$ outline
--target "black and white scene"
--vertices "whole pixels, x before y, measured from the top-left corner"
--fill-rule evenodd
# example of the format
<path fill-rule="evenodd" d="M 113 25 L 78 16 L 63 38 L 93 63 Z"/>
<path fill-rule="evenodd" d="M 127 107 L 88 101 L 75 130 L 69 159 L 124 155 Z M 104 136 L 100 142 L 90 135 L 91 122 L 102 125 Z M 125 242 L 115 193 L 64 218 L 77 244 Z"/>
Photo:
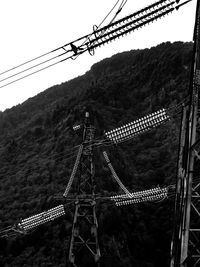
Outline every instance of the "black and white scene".
<path fill-rule="evenodd" d="M 200 267 L 200 62 L 200 0 L 76 0 L 72 1 L 66 0 L 8 0 L 0 2 L 1 41 L 0 52 L 0 267 Z"/>

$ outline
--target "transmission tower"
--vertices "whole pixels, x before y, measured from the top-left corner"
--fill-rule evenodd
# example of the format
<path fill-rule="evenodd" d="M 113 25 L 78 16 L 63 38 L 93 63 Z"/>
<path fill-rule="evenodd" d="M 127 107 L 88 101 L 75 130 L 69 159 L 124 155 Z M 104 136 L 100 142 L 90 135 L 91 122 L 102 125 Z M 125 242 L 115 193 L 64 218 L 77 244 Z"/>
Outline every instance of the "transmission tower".
<path fill-rule="evenodd" d="M 96 215 L 96 202 L 98 199 L 95 195 L 95 174 L 93 160 L 93 147 L 103 145 L 115 145 L 127 141 L 168 121 L 180 106 L 178 104 L 175 108 L 163 109 L 120 127 L 112 130 L 105 133 L 102 140 L 94 140 L 95 128 L 91 125 L 88 111 L 85 115 L 85 123 L 79 127 L 83 130 L 83 139 L 79 149 L 73 169 L 63 196 L 65 199 L 63 204 L 46 211 L 27 218 L 22 220 L 16 224 L 8 227 L 0 232 L 0 237 L 7 237 L 19 234 L 26 234 L 38 226 L 56 219 L 66 214 L 66 201 L 69 200 L 68 195 L 75 177 L 78 176 L 73 200 L 75 205 L 74 217 L 73 221 L 71 239 L 69 246 L 69 252 L 68 265 L 71 267 L 81 267 L 86 261 L 88 267 L 100 266 L 100 252 L 97 233 L 98 227 Z M 198 102 L 199 76 L 200 71 L 199 62 L 200 57 L 199 52 L 200 38 L 199 29 L 200 13 L 198 4 L 194 39 L 194 60 L 190 91 L 190 103 L 183 110 L 182 128 L 181 137 L 179 159 L 179 167 L 176 198 L 176 219 L 173 242 L 171 267 L 184 266 L 190 267 L 192 266 L 189 262 L 195 258 L 193 266 L 197 266 L 200 261 L 200 252 L 198 248 L 200 237 L 198 235 L 200 232 L 200 213 L 197 206 L 200 194 L 198 192 L 200 185 L 193 188 L 192 183 L 199 166 L 200 140 L 196 137 L 198 131 L 197 122 L 199 100 Z M 91 54 L 99 47 L 140 28 L 169 14 L 191 1 L 192 0 L 183 1 L 181 4 L 179 0 L 159 0 L 153 4 L 129 15 L 102 28 L 95 28 L 92 33 L 17 66 L 0 74 L 1 75 L 10 73 L 7 77 L 1 78 L 0 83 L 6 81 L 6 84 L 0 85 L 1 88 L 71 58 L 75 60 L 78 56 L 87 51 Z M 105 150 L 103 155 L 114 179 L 125 194 L 106 198 L 113 201 L 118 206 L 162 200 L 168 196 L 168 187 L 164 188 L 156 187 L 158 188 L 131 193 L 122 183 L 115 171 Z M 189 223 L 192 216 L 192 208 L 196 213 L 198 218 L 196 227 Z M 33 62 L 31 66 L 20 69 Z"/>
<path fill-rule="evenodd" d="M 175 219 L 171 253 L 171 267 L 191 267 L 200 266 L 200 183 L 194 183 L 199 178 L 200 164 L 200 115 L 200 101 L 199 97 L 200 83 L 200 2 L 197 0 L 197 7 L 194 34 L 194 48 L 189 96 L 189 101 L 187 105 L 183 107 L 182 124 L 181 128 L 178 165 L 176 193 L 175 210 Z"/>
<path fill-rule="evenodd" d="M 80 159 L 79 166 L 79 172 L 77 194 L 75 204 L 75 208 L 71 239 L 69 251 L 69 266 L 82 266 L 83 257 L 87 257 L 88 253 L 92 256 L 94 262 L 91 262 L 91 266 L 100 266 L 99 259 L 100 261 L 100 251 L 98 242 L 97 231 L 98 227 L 96 215 L 95 185 L 95 176 L 93 160 L 93 151 L 92 146 L 95 132 L 95 128 L 90 124 L 89 115 L 86 111 L 83 133 L 83 142 L 80 148 L 80 155 L 78 155 Z M 66 195 L 66 192 L 63 194 Z"/>
<path fill-rule="evenodd" d="M 75 126 L 73 130 L 79 130 L 83 136 L 72 171 L 65 190 L 61 197 L 60 194 L 57 198 L 62 201 L 62 204 L 48 210 L 24 219 L 19 220 L 19 222 L 13 225 L 0 230 L 0 237 L 8 238 L 20 234 L 27 234 L 32 231 L 37 227 L 55 220 L 60 217 L 62 217 L 67 213 L 66 206 L 71 204 L 72 201 L 75 205 L 74 218 L 72 228 L 71 240 L 69 246 L 69 255 L 67 263 L 69 267 L 74 266 L 81 267 L 83 263 L 89 267 L 100 266 L 100 252 L 97 233 L 98 227 L 96 215 L 96 202 L 100 200 L 110 201 L 117 206 L 121 206 L 141 203 L 146 202 L 155 202 L 164 200 L 170 196 L 170 191 L 174 188 L 169 186 L 164 188 L 157 187 L 146 190 L 132 192 L 128 190 L 117 175 L 106 151 L 102 152 L 113 179 L 119 186 L 122 194 L 110 196 L 106 196 L 99 194 L 95 194 L 95 176 L 93 160 L 93 149 L 102 146 L 111 146 L 122 143 L 134 138 L 139 135 L 149 131 L 169 121 L 177 112 L 180 108 L 180 104 L 166 109 L 162 109 L 119 127 L 106 132 L 102 139 L 95 139 L 95 128 L 91 125 L 88 111 L 85 115 L 85 120 L 83 124 Z M 70 190 L 74 191 L 69 195 Z M 71 186 L 74 182 L 74 187 Z"/>

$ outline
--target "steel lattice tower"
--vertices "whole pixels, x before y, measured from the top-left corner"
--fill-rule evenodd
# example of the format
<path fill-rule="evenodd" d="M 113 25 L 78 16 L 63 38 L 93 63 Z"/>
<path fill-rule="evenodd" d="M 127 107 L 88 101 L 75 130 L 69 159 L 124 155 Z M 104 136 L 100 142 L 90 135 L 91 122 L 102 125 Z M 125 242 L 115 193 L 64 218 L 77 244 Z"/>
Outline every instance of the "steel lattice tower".
<path fill-rule="evenodd" d="M 187 105 L 183 107 L 182 124 L 181 128 L 178 165 L 176 193 L 174 230 L 172 242 L 171 257 L 171 267 L 195 267 L 200 266 L 200 183 L 198 182 L 199 178 L 200 164 L 200 98 L 199 94 L 200 86 L 200 2 L 197 0 L 197 7 L 194 34 L 194 44 L 192 68 L 189 95 L 189 100 Z"/>
<path fill-rule="evenodd" d="M 92 145 L 94 137 L 95 132 L 95 128 L 90 124 L 89 115 L 86 111 L 83 133 L 83 141 L 81 151 L 79 169 L 78 185 L 75 206 L 74 218 L 73 222 L 71 239 L 69 251 L 69 266 L 81 266 L 85 258 L 91 258 L 91 263 L 87 266 L 100 266 L 100 251 L 98 242 L 97 231 L 98 226 L 97 222 L 96 213 L 95 188 L 95 175 L 93 161 L 93 152 Z"/>

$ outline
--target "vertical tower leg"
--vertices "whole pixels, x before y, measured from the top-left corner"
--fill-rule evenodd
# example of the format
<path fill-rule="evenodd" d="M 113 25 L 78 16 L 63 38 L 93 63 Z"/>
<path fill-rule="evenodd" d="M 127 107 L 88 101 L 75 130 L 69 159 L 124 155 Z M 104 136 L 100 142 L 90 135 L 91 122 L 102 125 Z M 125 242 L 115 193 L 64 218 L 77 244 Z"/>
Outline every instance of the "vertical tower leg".
<path fill-rule="evenodd" d="M 94 172 L 93 157 L 92 144 L 94 136 L 94 128 L 90 124 L 89 119 L 89 115 L 90 114 L 86 113 L 85 123 L 83 135 L 83 148 L 82 153 L 80 159 L 80 166 L 79 171 L 80 173 L 78 181 L 78 191 L 75 204 L 75 210 L 72 231 L 70 246 L 69 251 L 69 266 L 76 266 L 78 267 L 85 266 L 89 267 L 100 266 L 100 251 L 98 241 L 97 231 L 98 227 L 96 215 L 95 187 Z"/>
<path fill-rule="evenodd" d="M 71 264 L 71 266 L 86 266 L 86 262 L 88 267 L 91 266 L 99 266 L 100 254 L 100 250 L 98 244 L 97 230 L 98 224 L 97 226 L 96 211 L 96 205 L 95 201 L 91 199 L 92 200 L 86 199 L 88 200 L 77 200 L 75 207 L 75 211 L 73 225 L 69 255 L 69 261 Z"/>
<path fill-rule="evenodd" d="M 197 8 L 194 35 L 194 54 L 192 68 L 191 81 L 189 94 L 190 100 L 187 109 L 187 114 L 185 122 L 185 127 L 182 127 L 182 131 L 184 140 L 181 141 L 183 145 L 182 151 L 179 155 L 179 172 L 181 168 L 182 174 L 178 176 L 178 180 L 177 184 L 176 193 L 175 226 L 172 247 L 171 267 L 195 267 L 200 266 L 200 203 L 199 205 L 200 197 L 200 184 L 196 183 L 196 179 L 199 179 L 200 165 L 200 157 L 198 154 L 200 151 L 200 119 L 199 115 L 200 105 L 199 93 L 200 87 L 200 81 L 199 77 L 200 69 L 200 2 L 197 0 Z"/>

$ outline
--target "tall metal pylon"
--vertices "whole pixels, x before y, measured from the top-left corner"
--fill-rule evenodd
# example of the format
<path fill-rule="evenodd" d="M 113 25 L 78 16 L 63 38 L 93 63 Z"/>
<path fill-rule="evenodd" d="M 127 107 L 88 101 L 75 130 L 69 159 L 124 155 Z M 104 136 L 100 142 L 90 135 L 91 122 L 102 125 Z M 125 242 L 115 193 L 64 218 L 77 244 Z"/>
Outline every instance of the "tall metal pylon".
<path fill-rule="evenodd" d="M 98 226 L 97 222 L 96 213 L 95 186 L 95 174 L 93 160 L 93 144 L 95 129 L 90 123 L 89 113 L 86 111 L 85 117 L 85 121 L 83 131 L 83 140 L 80 151 L 79 173 L 77 187 L 77 194 L 75 204 L 75 209 L 72 230 L 70 246 L 69 251 L 69 266 L 75 266 L 79 267 L 83 266 L 83 265 L 86 260 L 88 266 L 95 266 L 100 267 L 100 252 L 97 233 Z"/>
<path fill-rule="evenodd" d="M 181 128 L 179 151 L 176 192 L 174 229 L 172 241 L 171 254 L 171 263 L 170 267 L 195 267 L 200 266 L 200 181 L 199 183 L 200 173 L 200 98 L 199 94 L 200 86 L 200 1 L 198 0 L 197 4 L 195 25 L 194 34 L 194 42 L 193 57 L 189 95 L 189 100 L 186 106 L 183 107 L 182 123 Z"/>

